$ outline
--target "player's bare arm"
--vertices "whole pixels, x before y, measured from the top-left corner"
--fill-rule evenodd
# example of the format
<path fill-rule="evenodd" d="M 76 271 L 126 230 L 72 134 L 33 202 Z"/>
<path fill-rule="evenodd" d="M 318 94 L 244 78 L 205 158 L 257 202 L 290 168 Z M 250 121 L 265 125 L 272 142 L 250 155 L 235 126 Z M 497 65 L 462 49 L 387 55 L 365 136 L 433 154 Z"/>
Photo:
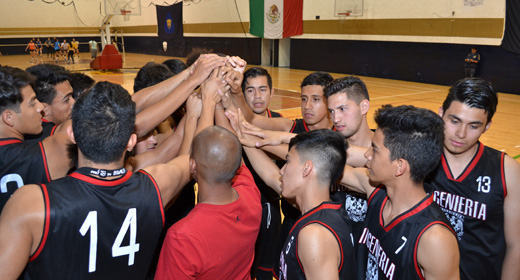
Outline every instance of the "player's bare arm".
<path fill-rule="evenodd" d="M 160 164 L 147 167 L 143 169 L 150 174 L 155 180 L 160 190 L 163 205 L 166 206 L 173 198 L 177 196 L 184 186 L 188 183 L 191 178 L 189 170 L 189 155 L 182 155 L 165 164 Z"/>
<path fill-rule="evenodd" d="M 158 102 L 164 98 L 169 94 L 176 88 L 185 80 L 189 77 L 190 73 L 191 67 L 186 69 L 178 74 L 162 82 L 152 86 L 148 87 L 136 92 L 132 95 L 132 99 L 136 104 L 136 113 L 138 113 L 144 109 Z"/>
<path fill-rule="evenodd" d="M 338 242 L 332 233 L 324 227 L 318 224 L 314 223 L 303 228 L 298 235 L 298 256 L 301 261 L 305 273 L 306 279 L 339 279 L 339 266 L 341 262 L 341 254 Z"/>
<path fill-rule="evenodd" d="M 212 56 L 207 58 L 202 58 L 197 64 L 192 73 L 189 77 L 162 100 L 146 108 L 136 116 L 136 133 L 139 137 L 143 136 L 165 119 L 182 105 L 197 86 L 206 80 L 212 71 L 225 63 L 224 58 Z"/>
<path fill-rule="evenodd" d="M 41 240 L 43 233 L 45 212 L 44 203 L 40 187 L 36 185 L 26 185 L 17 190 L 9 200 L 3 209 L 0 219 L 0 271 L 2 271 L 2 279 L 11 280 L 17 279 L 23 271 L 31 255 L 35 253 Z"/>
<path fill-rule="evenodd" d="M 443 225 L 438 224 L 432 226 L 424 232 L 419 241 L 417 252 L 417 259 L 423 275 L 425 279 L 442 280 L 453 280 L 460 279 L 459 264 L 459 253 L 457 240 L 453 232 Z"/>
<path fill-rule="evenodd" d="M 223 92 L 225 87 L 227 86 L 222 80 L 221 69 L 217 69 L 212 72 L 210 76 L 201 86 L 202 108 L 202 112 L 198 124 L 197 128 L 196 133 L 197 134 L 205 128 L 214 125 L 214 121 L 215 111 L 217 105 L 220 101 L 220 96 L 217 91 Z"/>
<path fill-rule="evenodd" d="M 377 183 L 369 181 L 368 169 L 364 168 L 356 168 L 349 166 L 351 165 L 346 164 L 340 183 L 342 185 L 360 193 L 364 193 L 368 198 L 375 189 L 377 185 Z"/>
<path fill-rule="evenodd" d="M 520 194 L 520 165 L 512 158 L 506 155 L 504 160 L 505 162 L 505 178 L 507 189 L 507 195 L 504 200 L 504 230 L 506 245 L 506 253 L 502 268 L 502 279 L 520 279 L 520 252 Z"/>
<path fill-rule="evenodd" d="M 202 111 L 202 102 L 200 97 L 197 92 L 193 92 L 190 96 L 187 101 L 186 106 L 187 111 L 185 117 L 186 120 L 184 130 L 184 137 L 183 137 L 179 153 L 181 155 L 185 155 L 190 153 L 191 149 L 191 144 L 193 140 L 197 126 L 197 123 Z"/>
<path fill-rule="evenodd" d="M 179 153 L 181 147 L 181 143 L 184 136 L 184 131 L 185 117 L 183 117 L 180 122 L 178 127 L 173 134 L 169 135 L 168 137 L 158 144 L 154 150 L 148 151 L 131 157 L 131 167 L 127 169 L 134 172 L 151 165 L 161 163 L 165 163 L 171 160 L 176 157 Z"/>

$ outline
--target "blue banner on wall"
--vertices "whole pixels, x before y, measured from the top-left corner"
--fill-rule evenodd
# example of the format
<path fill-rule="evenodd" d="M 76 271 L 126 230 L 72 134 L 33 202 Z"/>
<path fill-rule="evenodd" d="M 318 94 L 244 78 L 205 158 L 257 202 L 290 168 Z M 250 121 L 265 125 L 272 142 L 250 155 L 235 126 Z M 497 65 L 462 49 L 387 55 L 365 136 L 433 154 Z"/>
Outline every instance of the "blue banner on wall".
<path fill-rule="evenodd" d="M 183 7 L 182 2 L 180 3 L 168 6 L 164 6 L 156 5 L 157 18 L 158 26 L 158 36 L 162 39 L 178 39 L 183 38 L 183 34 L 182 15 Z"/>

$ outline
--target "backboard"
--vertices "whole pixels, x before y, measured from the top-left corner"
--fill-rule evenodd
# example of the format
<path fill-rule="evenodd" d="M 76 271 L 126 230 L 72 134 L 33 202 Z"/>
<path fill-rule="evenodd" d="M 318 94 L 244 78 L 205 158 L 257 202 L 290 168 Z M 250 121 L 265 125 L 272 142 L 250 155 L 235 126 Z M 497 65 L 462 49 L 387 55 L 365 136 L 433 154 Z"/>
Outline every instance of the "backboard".
<path fill-rule="evenodd" d="M 105 15 L 122 15 L 126 16 L 133 15 L 141 15 L 141 0 L 105 0 Z"/>
<path fill-rule="evenodd" d="M 347 16 L 362 16 L 363 14 L 363 0 L 335 0 L 335 8 L 334 15 L 337 17 L 343 18 Z"/>

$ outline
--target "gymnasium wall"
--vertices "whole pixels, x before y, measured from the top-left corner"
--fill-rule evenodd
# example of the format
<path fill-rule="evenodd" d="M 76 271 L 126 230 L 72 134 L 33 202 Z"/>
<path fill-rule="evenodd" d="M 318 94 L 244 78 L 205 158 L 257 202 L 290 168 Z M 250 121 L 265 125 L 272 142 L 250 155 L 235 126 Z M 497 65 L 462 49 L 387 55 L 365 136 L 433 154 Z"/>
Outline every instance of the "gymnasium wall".
<path fill-rule="evenodd" d="M 520 70 L 520 56 L 500 49 L 505 19 L 506 0 L 446 0 L 424 1 L 395 0 L 391 1 L 363 0 L 362 16 L 336 17 L 338 0 L 304 0 L 304 35 L 291 38 L 291 68 L 327 71 L 441 84 L 449 84 L 463 76 L 463 60 L 471 45 L 477 45 L 482 56 L 481 76 L 494 82 L 496 88 L 502 91 L 520 94 L 520 80 L 516 77 Z M 240 55 L 253 64 L 260 64 L 261 40 L 247 33 L 249 26 L 249 5 L 247 0 L 183 0 L 184 40 L 168 40 L 169 48 L 165 53 L 162 49 L 162 41 L 157 36 L 155 8 L 152 2 L 160 4 L 165 2 L 141 0 L 141 16 L 131 16 L 127 22 L 122 16 L 115 16 L 112 20 L 111 28 L 125 33 L 125 47 L 127 52 L 184 56 L 194 47 L 207 47 L 219 52 Z M 0 45 L 15 41 L 25 45 L 28 38 L 39 35 L 64 37 L 76 35 L 81 42 L 86 42 L 93 36 L 99 36 L 99 27 L 104 16 L 104 0 L 75 0 L 73 5 L 66 6 L 57 2 L 46 4 L 41 1 L 2 0 L 2 4 L 12 8 L 0 10 Z M 67 4 L 72 0 L 60 0 Z"/>

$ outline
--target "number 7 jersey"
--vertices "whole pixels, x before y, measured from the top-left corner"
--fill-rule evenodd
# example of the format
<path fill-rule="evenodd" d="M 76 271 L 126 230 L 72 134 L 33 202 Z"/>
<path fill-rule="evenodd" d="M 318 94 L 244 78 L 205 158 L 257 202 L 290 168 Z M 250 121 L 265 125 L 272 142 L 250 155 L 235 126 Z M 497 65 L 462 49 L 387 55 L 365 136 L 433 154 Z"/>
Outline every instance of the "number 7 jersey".
<path fill-rule="evenodd" d="M 125 175 L 116 179 L 100 179 L 89 175 L 88 168 L 80 168 L 69 176 L 41 186 L 45 208 L 45 219 L 43 235 L 37 250 L 31 257 L 22 278 L 27 279 L 145 279 L 164 223 L 164 211 L 158 187 L 152 177 L 143 171 L 132 174 L 123 169 L 118 171 Z"/>
<path fill-rule="evenodd" d="M 504 173 L 504 153 L 485 146 L 479 142 L 477 151 L 474 157 L 458 178 L 454 178 L 452 174 L 446 158 L 442 156 L 441 162 L 429 180 L 434 187 L 434 200 L 443 210 L 455 231 L 459 242 L 461 279 L 500 279 L 505 252 L 504 219 L 504 199 L 507 194 Z"/>

